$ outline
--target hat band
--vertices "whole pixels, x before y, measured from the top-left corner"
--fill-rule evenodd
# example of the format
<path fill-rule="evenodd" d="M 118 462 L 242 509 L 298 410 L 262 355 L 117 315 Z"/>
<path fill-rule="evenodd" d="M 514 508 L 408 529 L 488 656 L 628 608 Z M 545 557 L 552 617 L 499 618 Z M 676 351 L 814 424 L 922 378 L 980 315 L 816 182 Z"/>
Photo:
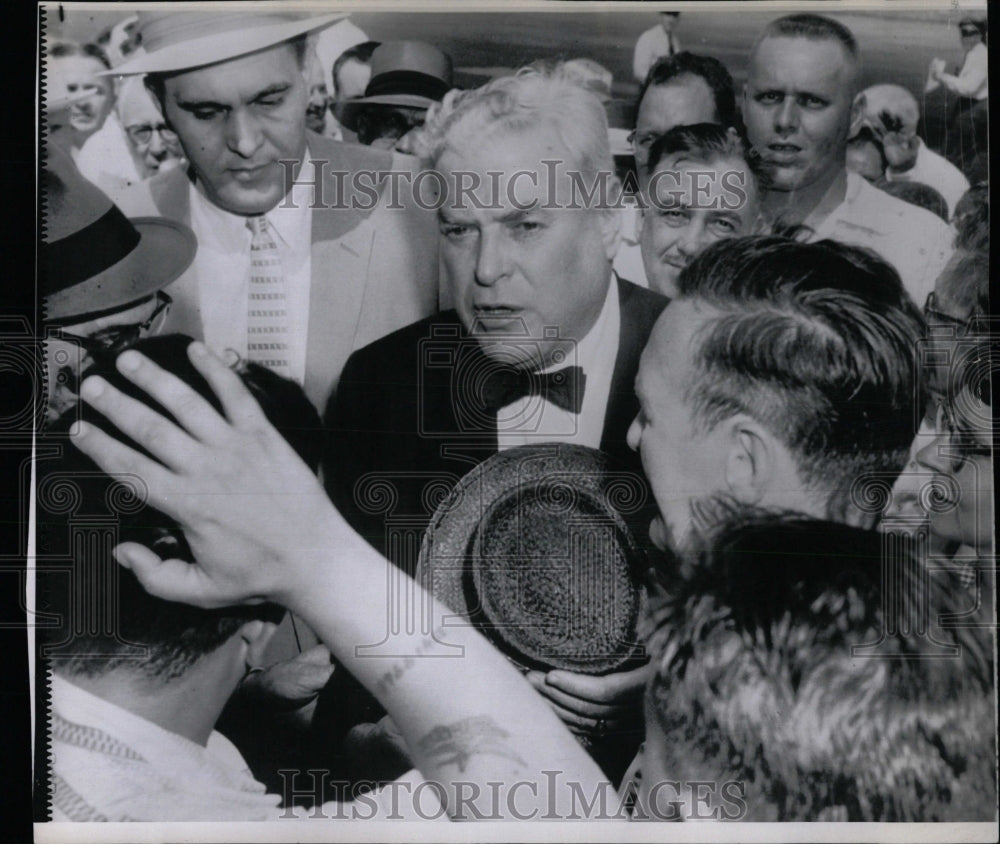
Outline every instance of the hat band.
<path fill-rule="evenodd" d="M 365 97 L 392 95 L 408 95 L 424 97 L 433 100 L 440 101 L 451 87 L 445 82 L 434 76 L 417 71 L 405 70 L 398 70 L 381 73 L 371 79 L 365 91 Z"/>
<path fill-rule="evenodd" d="M 53 242 L 44 243 L 40 258 L 43 272 L 62 289 L 85 281 L 103 272 L 121 261 L 138 246 L 141 236 L 139 232 L 116 206 L 112 205 L 108 212 L 79 231 Z"/>

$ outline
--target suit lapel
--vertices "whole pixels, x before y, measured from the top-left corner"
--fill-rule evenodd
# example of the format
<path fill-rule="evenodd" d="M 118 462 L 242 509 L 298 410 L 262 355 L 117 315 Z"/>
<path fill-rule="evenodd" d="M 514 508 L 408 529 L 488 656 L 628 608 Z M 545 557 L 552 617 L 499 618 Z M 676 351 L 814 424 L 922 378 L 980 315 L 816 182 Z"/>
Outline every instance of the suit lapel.
<path fill-rule="evenodd" d="M 196 273 L 193 265 L 163 290 L 172 297 L 173 302 L 163 326 L 163 333 L 181 333 L 200 339 L 205 338 L 199 304 L 199 292 Z M 191 226 L 190 181 L 183 169 L 174 169 L 161 176 L 152 177 L 148 183 L 151 198 L 158 211 L 163 216 Z"/>
<path fill-rule="evenodd" d="M 642 350 L 648 337 L 648 331 L 643 331 L 632 288 L 620 279 L 616 279 L 619 291 L 620 317 L 619 343 L 613 372 L 601 442 L 601 449 L 610 453 L 620 452 L 625 442 L 627 432 L 638 411 L 638 402 L 634 390 L 634 383 Z"/>

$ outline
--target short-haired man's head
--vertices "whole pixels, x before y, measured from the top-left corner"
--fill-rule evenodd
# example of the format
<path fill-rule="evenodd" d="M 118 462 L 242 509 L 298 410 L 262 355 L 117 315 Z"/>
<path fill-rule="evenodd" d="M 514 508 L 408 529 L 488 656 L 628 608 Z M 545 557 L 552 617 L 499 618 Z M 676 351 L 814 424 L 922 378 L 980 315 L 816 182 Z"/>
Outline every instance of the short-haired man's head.
<path fill-rule="evenodd" d="M 843 50 L 849 66 L 853 72 L 850 77 L 852 85 L 851 95 L 856 94 L 860 77 L 861 61 L 860 49 L 854 36 L 850 29 L 834 19 L 811 13 L 804 13 L 781 17 L 769 23 L 755 41 L 751 54 L 756 51 L 758 45 L 767 38 L 800 38 L 813 41 L 823 41 L 839 43 Z"/>
<path fill-rule="evenodd" d="M 878 532 L 803 517 L 757 514 L 725 524 L 693 555 L 689 572 L 651 599 L 646 641 L 656 670 L 647 692 L 647 751 L 642 780 L 712 780 L 742 785 L 746 820 L 917 821 L 993 818 L 997 793 L 990 735 L 993 723 L 991 646 L 982 629 L 935 629 L 933 638 L 918 633 L 914 620 L 958 609 L 964 601 L 958 578 L 943 572 L 932 577 L 929 591 L 921 561 L 901 538 L 891 544 Z M 891 552 L 895 575 L 890 581 L 884 573 Z M 943 645 L 959 646 L 949 658 L 941 658 Z"/>
<path fill-rule="evenodd" d="M 723 160 L 743 161 L 751 173 L 758 178 L 762 176 L 759 156 L 747 147 L 737 132 L 732 127 L 727 128 L 720 124 L 704 123 L 674 127 L 658 138 L 650 148 L 647 166 L 648 175 L 652 175 L 663 160 L 672 156 L 683 155 L 685 159 L 707 164 Z"/>
<path fill-rule="evenodd" d="M 671 56 L 661 58 L 652 65 L 641 87 L 636 106 L 640 106 L 649 88 L 683 81 L 685 77 L 696 77 L 702 79 L 708 86 L 712 94 L 715 110 L 715 121 L 725 127 L 737 125 L 737 115 L 734 83 L 731 75 L 723 63 L 713 57 L 694 54 L 686 51 Z"/>
<path fill-rule="evenodd" d="M 90 43 L 81 44 L 68 41 L 62 41 L 51 45 L 47 51 L 48 58 L 82 57 L 93 58 L 110 71 L 111 63 L 105 52 L 99 45 Z"/>
<path fill-rule="evenodd" d="M 485 138 L 508 134 L 525 134 L 551 128 L 571 155 L 572 161 L 560 163 L 565 167 L 585 174 L 614 173 L 605 111 L 600 99 L 581 85 L 573 74 L 566 72 L 560 63 L 550 67 L 539 65 L 523 68 L 513 75 L 497 78 L 475 90 L 451 90 L 439 105 L 432 105 L 428 112 L 424 127 L 416 143 L 416 152 L 433 167 L 448 148 L 471 149 Z"/>
<path fill-rule="evenodd" d="M 138 450 L 142 449 L 86 404 L 65 414 L 45 434 L 55 441 L 62 440 L 62 455 L 40 467 L 38 535 L 53 558 L 73 571 L 40 572 L 41 593 L 50 609 L 64 618 L 64 625 L 48 634 L 48 644 L 57 646 L 53 666 L 67 673 L 95 676 L 123 666 L 162 682 L 181 675 L 192 663 L 224 644 L 246 622 L 259 619 L 277 621 L 282 610 L 270 604 L 206 610 L 150 596 L 131 572 L 116 565 L 110 550 L 119 542 L 139 542 L 165 558 L 194 559 L 178 523 L 144 501 L 144 481 L 136 477 L 117 480 L 104 473 L 87 457 L 62 439 L 72 422 L 81 417 Z M 297 452 L 314 470 L 318 465 L 322 438 L 320 418 L 298 385 L 255 364 L 247 364 L 239 371 L 244 383 L 259 402 L 265 414 Z M 186 351 L 191 339 L 180 334 L 141 339 L 131 346 L 199 392 L 221 412 L 221 407 L 208 384 L 189 361 Z M 116 371 L 114 360 L 100 360 L 88 369 L 131 397 L 166 415 L 165 409 Z M 82 603 L 112 624 L 72 630 Z M 107 587 L 103 605 L 101 594 L 102 583 Z"/>
<path fill-rule="evenodd" d="M 989 185 L 985 181 L 972 186 L 957 202 L 954 210 L 953 223 L 956 230 L 955 249 L 989 252 Z"/>
<path fill-rule="evenodd" d="M 694 416 L 709 427 L 743 412 L 767 427 L 796 458 L 801 481 L 808 489 L 827 494 L 827 518 L 850 521 L 860 517 L 852 488 L 869 474 L 901 471 L 914 435 L 915 351 L 924 329 L 921 312 L 905 292 L 896 270 L 872 252 L 831 241 L 807 244 L 774 235 L 725 240 L 708 247 L 682 271 L 677 281 L 679 296 L 704 302 L 719 313 L 701 331 L 693 358 L 696 366 L 686 393 Z"/>
<path fill-rule="evenodd" d="M 914 206 L 929 211 L 947 223 L 948 219 L 948 213 L 947 202 L 939 191 L 929 185 L 915 181 L 886 181 L 877 185 L 883 192 Z"/>
<path fill-rule="evenodd" d="M 334 96 L 339 101 L 356 96 L 361 96 L 364 92 L 365 85 L 359 83 L 364 78 L 366 85 L 371 71 L 359 77 L 357 81 L 353 79 L 347 79 L 344 75 L 345 66 L 351 62 L 361 65 L 370 66 L 372 55 L 381 42 L 368 41 L 352 46 L 345 50 L 335 59 L 332 69 L 332 75 L 335 87 Z"/>

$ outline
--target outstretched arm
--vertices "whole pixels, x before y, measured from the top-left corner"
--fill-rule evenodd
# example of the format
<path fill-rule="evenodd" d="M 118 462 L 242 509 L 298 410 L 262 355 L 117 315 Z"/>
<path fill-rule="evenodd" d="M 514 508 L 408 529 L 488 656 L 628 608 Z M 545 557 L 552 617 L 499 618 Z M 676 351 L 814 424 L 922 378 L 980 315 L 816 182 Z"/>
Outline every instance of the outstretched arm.
<path fill-rule="evenodd" d="M 124 375 L 143 388 L 179 421 L 177 425 L 94 376 L 83 383 L 80 395 L 153 456 L 152 460 L 84 422 L 74 432 L 74 442 L 109 474 L 132 473 L 146 480 L 150 503 L 181 523 L 197 563 L 160 559 L 152 550 L 133 544 L 118 546 L 117 556 L 153 595 L 206 607 L 266 600 L 279 602 L 306 620 L 343 664 L 373 693 L 394 719 L 425 779 L 442 783 L 448 812 L 475 816 L 475 805 L 486 815 L 499 809 L 488 782 L 535 783 L 517 790 L 517 812 L 569 808 L 571 780 L 588 795 L 604 786 L 601 772 L 551 710 L 504 657 L 471 627 L 447 624 L 448 610 L 374 551 L 344 521 L 330 503 L 317 480 L 268 421 L 237 375 L 197 342 L 188 349 L 192 361 L 214 389 L 225 411 L 225 417 L 179 380 L 133 350 L 120 355 L 117 365 Z"/>

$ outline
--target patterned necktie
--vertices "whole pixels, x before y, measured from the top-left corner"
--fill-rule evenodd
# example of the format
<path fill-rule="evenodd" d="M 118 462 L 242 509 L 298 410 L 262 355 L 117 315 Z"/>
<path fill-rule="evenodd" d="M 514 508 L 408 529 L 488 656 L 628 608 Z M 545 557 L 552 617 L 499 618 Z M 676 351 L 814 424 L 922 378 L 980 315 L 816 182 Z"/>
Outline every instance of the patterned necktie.
<path fill-rule="evenodd" d="M 251 265 L 248 289 L 248 333 L 247 356 L 249 361 L 262 365 L 282 376 L 290 377 L 289 348 L 289 332 L 285 280 L 282 273 L 280 253 L 265 216 L 248 217 L 247 226 L 252 233 L 251 246 Z"/>
<path fill-rule="evenodd" d="M 581 410 L 586 380 L 586 376 L 581 367 L 571 366 L 551 373 L 540 373 L 509 367 L 498 367 L 487 375 L 482 386 L 482 401 L 488 409 L 500 409 L 528 395 L 537 395 L 561 408 L 577 415 Z"/>

